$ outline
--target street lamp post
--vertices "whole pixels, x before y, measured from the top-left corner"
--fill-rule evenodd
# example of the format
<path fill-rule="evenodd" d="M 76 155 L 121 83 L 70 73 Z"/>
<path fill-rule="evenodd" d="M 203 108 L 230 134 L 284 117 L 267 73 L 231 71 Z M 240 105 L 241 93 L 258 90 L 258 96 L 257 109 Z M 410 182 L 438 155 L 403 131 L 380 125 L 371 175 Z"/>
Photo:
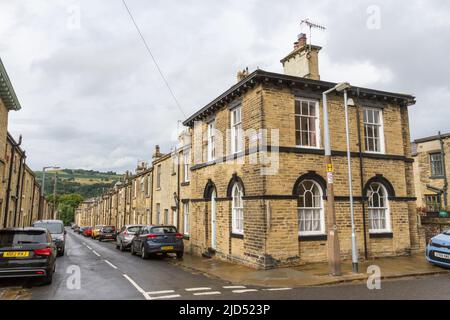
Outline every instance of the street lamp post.
<path fill-rule="evenodd" d="M 351 86 L 347 83 L 339 83 L 334 87 L 324 92 L 323 93 L 323 103 L 324 125 L 324 131 L 325 159 L 327 170 L 327 212 L 328 246 L 328 259 L 331 275 L 336 276 L 341 275 L 341 267 L 340 248 L 336 218 L 334 195 L 334 170 L 331 157 L 331 148 L 328 118 L 328 110 L 327 95 L 334 91 L 340 92 L 344 91 Z"/>
<path fill-rule="evenodd" d="M 48 167 L 43 167 L 42 185 L 41 192 L 41 196 L 44 196 L 45 180 L 45 178 L 46 170 L 51 169 L 55 170 L 59 170 L 60 168 L 56 166 L 46 166 Z"/>
<path fill-rule="evenodd" d="M 359 260 L 358 256 L 358 252 L 356 236 L 356 231 L 354 217 L 353 189 L 352 182 L 351 158 L 350 141 L 349 127 L 348 106 L 350 105 L 354 105 L 354 102 L 349 103 L 347 89 L 345 89 L 344 92 L 345 117 L 346 125 L 346 136 L 347 150 L 348 172 L 350 204 L 351 224 L 351 233 L 352 255 L 352 270 L 355 274 L 359 272 L 358 260 Z"/>

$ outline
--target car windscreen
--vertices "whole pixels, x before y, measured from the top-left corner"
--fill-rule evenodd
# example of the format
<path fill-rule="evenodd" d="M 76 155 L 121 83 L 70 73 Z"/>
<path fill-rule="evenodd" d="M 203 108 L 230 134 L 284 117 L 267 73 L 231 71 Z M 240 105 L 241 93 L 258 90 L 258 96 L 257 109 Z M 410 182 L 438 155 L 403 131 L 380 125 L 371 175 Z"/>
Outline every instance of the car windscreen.
<path fill-rule="evenodd" d="M 129 227 L 128 230 L 129 233 L 135 233 L 139 231 L 142 227 L 140 226 L 136 226 L 132 227 Z"/>
<path fill-rule="evenodd" d="M 177 233 L 177 229 L 174 227 L 170 227 L 171 226 L 167 227 L 155 227 L 151 229 L 151 233 L 156 234 L 164 234 Z"/>
<path fill-rule="evenodd" d="M 115 228 L 113 227 L 105 227 L 101 230 L 105 233 L 111 233 L 115 231 Z"/>
<path fill-rule="evenodd" d="M 38 222 L 33 224 L 34 227 L 47 229 L 51 234 L 60 234 L 64 232 L 63 229 L 63 224 L 59 223 L 43 222 Z"/>
<path fill-rule="evenodd" d="M 47 243 L 47 234 L 43 231 L 0 231 L 0 247 L 6 247 L 15 245 L 26 244 L 32 244 Z"/>

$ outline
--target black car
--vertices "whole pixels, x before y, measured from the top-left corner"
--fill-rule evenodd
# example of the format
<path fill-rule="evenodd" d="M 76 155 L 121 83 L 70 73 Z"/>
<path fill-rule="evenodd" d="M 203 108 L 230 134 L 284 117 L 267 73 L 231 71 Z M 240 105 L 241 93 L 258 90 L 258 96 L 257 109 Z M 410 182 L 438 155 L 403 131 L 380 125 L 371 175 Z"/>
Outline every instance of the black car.
<path fill-rule="evenodd" d="M 159 254 L 176 253 L 178 259 L 183 257 L 184 250 L 183 235 L 177 232 L 176 226 L 144 226 L 136 233 L 131 244 L 131 255 L 140 254 L 143 259 L 147 259 L 152 254 Z"/>
<path fill-rule="evenodd" d="M 33 277 L 42 278 L 44 284 L 51 284 L 56 265 L 57 248 L 52 239 L 50 232 L 44 228 L 9 228 L 7 229 L 0 229 L 0 278 Z"/>

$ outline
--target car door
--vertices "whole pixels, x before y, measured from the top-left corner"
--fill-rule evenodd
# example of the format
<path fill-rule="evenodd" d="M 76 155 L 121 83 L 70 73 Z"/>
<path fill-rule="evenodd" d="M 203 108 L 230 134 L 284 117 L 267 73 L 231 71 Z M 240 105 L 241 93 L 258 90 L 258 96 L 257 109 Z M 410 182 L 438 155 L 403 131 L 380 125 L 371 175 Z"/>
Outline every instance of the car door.
<path fill-rule="evenodd" d="M 146 242 L 147 236 L 149 233 L 149 228 L 147 227 L 143 227 L 145 228 L 142 228 L 139 234 L 139 244 L 138 249 L 141 253 L 145 240 Z"/>
<path fill-rule="evenodd" d="M 141 244 L 141 235 L 143 231 L 144 233 L 144 229 L 145 228 L 141 229 L 136 232 L 132 241 L 133 248 L 135 252 L 138 252 L 140 250 Z"/>

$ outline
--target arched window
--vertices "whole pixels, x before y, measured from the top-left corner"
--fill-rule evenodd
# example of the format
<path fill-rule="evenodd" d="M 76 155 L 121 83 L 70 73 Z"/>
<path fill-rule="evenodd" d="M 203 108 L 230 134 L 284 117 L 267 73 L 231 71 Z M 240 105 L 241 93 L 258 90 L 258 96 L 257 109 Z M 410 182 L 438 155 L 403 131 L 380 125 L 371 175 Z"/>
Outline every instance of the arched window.
<path fill-rule="evenodd" d="M 325 234 L 325 224 L 322 192 L 320 186 L 315 181 L 309 180 L 305 180 L 299 185 L 298 194 L 299 195 L 298 202 L 298 213 L 299 235 L 320 235 Z"/>
<path fill-rule="evenodd" d="M 391 230 L 388 196 L 386 188 L 380 183 L 371 183 L 368 189 L 369 209 L 369 231 L 372 233 L 377 233 L 390 232 Z"/>
<path fill-rule="evenodd" d="M 239 183 L 235 183 L 232 189 L 232 233 L 237 234 L 244 235 L 244 211 L 243 198 L 242 200 L 243 195 L 243 191 L 241 186 Z"/>

